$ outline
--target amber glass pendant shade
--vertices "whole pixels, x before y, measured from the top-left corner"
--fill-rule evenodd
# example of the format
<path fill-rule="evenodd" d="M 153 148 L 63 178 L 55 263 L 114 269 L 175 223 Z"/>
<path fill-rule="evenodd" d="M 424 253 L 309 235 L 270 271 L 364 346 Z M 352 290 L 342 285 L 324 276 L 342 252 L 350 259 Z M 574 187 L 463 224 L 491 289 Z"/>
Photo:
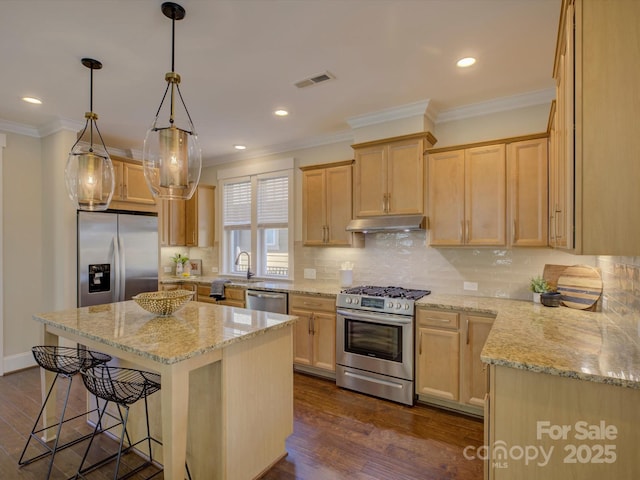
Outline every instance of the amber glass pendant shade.
<path fill-rule="evenodd" d="M 172 20 L 172 70 L 165 75 L 167 85 L 161 102 L 151 126 L 147 132 L 143 148 L 143 165 L 146 182 L 153 195 L 157 198 L 171 200 L 186 200 L 191 198 L 197 187 L 201 172 L 201 152 L 194 126 L 180 91 L 180 75 L 174 72 L 175 21 L 183 19 L 186 12 L 181 6 L 171 2 L 166 2 L 162 4 L 162 13 Z M 168 124 L 162 125 L 158 122 L 162 114 L 168 116 Z M 165 106 L 168 94 L 169 100 Z M 175 107 L 178 103 L 179 110 Z"/>
<path fill-rule="evenodd" d="M 85 114 L 86 122 L 83 130 L 69 153 L 65 169 L 65 183 L 69 197 L 78 210 L 101 211 L 108 209 L 114 192 L 115 182 L 113 165 L 96 124 L 98 116 L 91 111 Z M 85 58 L 81 61 L 86 67 L 91 69 L 91 109 L 93 109 L 93 70 L 102 68 L 102 64 L 96 60 Z M 101 143 L 94 145 L 93 140 L 94 127 Z M 88 143 L 82 141 L 88 131 L 89 136 Z"/>

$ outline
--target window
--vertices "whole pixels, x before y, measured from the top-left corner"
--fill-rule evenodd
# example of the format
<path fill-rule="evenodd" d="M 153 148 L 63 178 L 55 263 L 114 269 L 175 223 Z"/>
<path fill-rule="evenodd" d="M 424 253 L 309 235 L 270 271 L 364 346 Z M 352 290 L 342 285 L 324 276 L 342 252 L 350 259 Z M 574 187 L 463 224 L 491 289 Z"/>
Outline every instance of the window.
<path fill-rule="evenodd" d="M 273 173 L 226 179 L 223 183 L 223 268 L 225 273 L 245 275 L 250 262 L 251 271 L 260 277 L 289 278 L 292 267 L 291 256 L 293 239 L 289 236 L 292 212 L 290 206 L 292 179 L 292 171 L 282 171 Z"/>

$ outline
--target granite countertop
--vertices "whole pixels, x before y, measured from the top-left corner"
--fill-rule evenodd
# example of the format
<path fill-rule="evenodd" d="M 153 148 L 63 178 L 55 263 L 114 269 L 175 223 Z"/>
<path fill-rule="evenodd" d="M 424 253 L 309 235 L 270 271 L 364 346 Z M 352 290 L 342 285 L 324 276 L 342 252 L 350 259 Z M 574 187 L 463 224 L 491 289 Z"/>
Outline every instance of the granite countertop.
<path fill-rule="evenodd" d="M 298 317 L 266 312 L 249 310 L 219 305 L 190 301 L 172 316 L 160 317 L 145 311 L 133 301 L 121 302 L 33 315 L 35 320 L 81 337 L 104 343 L 124 351 L 131 352 L 164 364 L 171 364 L 257 336 L 271 330 L 285 327 L 296 321 Z"/>
<path fill-rule="evenodd" d="M 211 285 L 211 282 L 217 279 L 229 279 L 228 286 L 240 287 L 255 290 L 269 291 L 289 293 L 308 294 L 331 297 L 337 295 L 341 289 L 338 285 L 320 283 L 280 281 L 251 279 L 249 282 L 243 278 L 239 278 L 210 276 L 164 276 L 159 278 L 159 282 L 164 284 L 185 283 L 193 283 L 201 285 Z"/>
<path fill-rule="evenodd" d="M 546 307 L 532 302 L 484 297 L 433 294 L 418 300 L 417 305 L 428 308 L 451 309 L 496 315 L 495 321 L 481 354 L 481 359 L 486 363 L 631 388 L 640 389 L 640 323 L 638 319 L 625 318 L 600 312 L 590 312 L 563 307 Z"/>

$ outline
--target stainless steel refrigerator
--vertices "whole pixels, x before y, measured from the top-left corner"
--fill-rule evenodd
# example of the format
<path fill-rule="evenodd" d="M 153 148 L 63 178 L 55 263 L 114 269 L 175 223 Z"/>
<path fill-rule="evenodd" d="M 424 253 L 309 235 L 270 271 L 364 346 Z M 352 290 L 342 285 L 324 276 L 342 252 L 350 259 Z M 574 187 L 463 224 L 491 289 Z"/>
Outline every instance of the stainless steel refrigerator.
<path fill-rule="evenodd" d="M 77 215 L 78 249 L 78 306 L 88 306 L 127 300 L 138 293 L 146 291 L 156 291 L 158 287 L 158 216 L 138 214 L 79 211 Z"/>

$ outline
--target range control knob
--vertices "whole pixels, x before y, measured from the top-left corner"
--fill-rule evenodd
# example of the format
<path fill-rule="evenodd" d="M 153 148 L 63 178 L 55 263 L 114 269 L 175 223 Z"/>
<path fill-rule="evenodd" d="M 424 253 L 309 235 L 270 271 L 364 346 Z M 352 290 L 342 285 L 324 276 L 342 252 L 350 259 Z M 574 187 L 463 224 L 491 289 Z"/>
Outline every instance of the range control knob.
<path fill-rule="evenodd" d="M 394 306 L 393 302 L 388 302 L 387 304 L 387 308 L 392 309 Z"/>
<path fill-rule="evenodd" d="M 358 298 L 354 298 L 353 301 L 353 303 L 357 305 L 359 303 L 359 299 Z"/>
<path fill-rule="evenodd" d="M 351 297 L 347 297 L 345 301 L 346 301 L 347 304 L 351 304 L 352 303 L 352 299 Z"/>
<path fill-rule="evenodd" d="M 405 310 L 409 310 L 410 309 L 410 305 L 409 304 L 405 304 L 404 307 Z"/>
<path fill-rule="evenodd" d="M 399 303 L 398 302 L 395 306 L 396 309 L 401 309 L 402 307 L 403 306 Z"/>

